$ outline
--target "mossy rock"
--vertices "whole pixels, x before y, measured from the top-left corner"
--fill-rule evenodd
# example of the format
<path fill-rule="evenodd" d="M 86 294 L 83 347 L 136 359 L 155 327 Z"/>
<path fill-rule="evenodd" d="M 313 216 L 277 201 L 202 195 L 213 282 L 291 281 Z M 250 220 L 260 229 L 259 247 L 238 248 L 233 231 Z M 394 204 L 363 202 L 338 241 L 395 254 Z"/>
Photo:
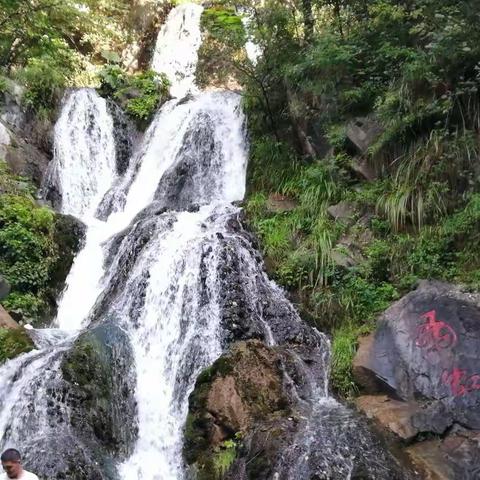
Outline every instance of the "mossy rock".
<path fill-rule="evenodd" d="M 136 438 L 137 429 L 134 423 L 136 416 L 136 403 L 134 397 L 133 355 L 127 335 L 115 325 L 109 323 L 96 327 L 80 336 L 62 363 L 63 378 L 69 383 L 71 416 L 72 426 L 84 437 L 93 437 L 111 454 L 123 457 L 130 453 Z"/>
<path fill-rule="evenodd" d="M 269 348 L 259 341 L 252 340 L 245 342 L 239 342 L 233 346 L 231 352 L 221 357 L 210 367 L 204 370 L 199 376 L 194 390 L 189 399 L 189 412 L 185 429 L 184 457 L 195 473 L 197 480 L 218 479 L 225 478 L 241 447 L 243 435 L 254 430 L 270 418 L 278 417 L 282 418 L 289 415 L 289 402 L 283 391 L 283 374 L 279 352 L 273 348 Z"/>
<path fill-rule="evenodd" d="M 57 260 L 51 270 L 50 279 L 50 287 L 54 296 L 57 296 L 64 288 L 66 279 L 73 263 L 74 258 L 84 243 L 86 226 L 79 220 L 71 215 L 55 214 L 53 238 L 59 253 Z"/>
<path fill-rule="evenodd" d="M 34 345 L 33 342 L 24 329 L 14 329 L 0 328 L 0 364 L 19 355 L 30 351 L 34 349 Z"/>

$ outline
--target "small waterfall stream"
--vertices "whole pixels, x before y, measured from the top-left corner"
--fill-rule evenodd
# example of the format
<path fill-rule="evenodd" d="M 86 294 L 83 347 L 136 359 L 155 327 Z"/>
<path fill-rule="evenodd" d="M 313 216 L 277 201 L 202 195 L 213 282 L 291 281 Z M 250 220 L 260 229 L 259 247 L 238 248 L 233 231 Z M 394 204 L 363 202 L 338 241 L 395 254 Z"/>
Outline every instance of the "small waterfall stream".
<path fill-rule="evenodd" d="M 27 459 L 39 473 L 56 480 L 66 478 L 100 480 L 183 480 L 188 477 L 182 458 L 182 431 L 188 408 L 188 397 L 200 372 L 218 358 L 242 328 L 248 338 L 260 338 L 269 345 L 291 344 L 298 376 L 303 378 L 302 387 L 289 380 L 304 414 L 302 426 L 278 466 L 276 479 L 349 478 L 356 460 L 364 463 L 368 478 L 390 479 L 380 458 L 374 459 L 375 451 L 369 452 L 369 439 L 344 407 L 328 396 L 329 343 L 324 335 L 304 325 L 281 289 L 266 277 L 261 259 L 248 233 L 241 228 L 241 209 L 231 203 L 244 199 L 246 177 L 247 147 L 244 117 L 237 94 L 226 92 L 196 92 L 194 73 L 200 38 L 199 24 L 202 7 L 186 3 L 173 9 L 159 35 L 152 67 L 171 78 L 173 98 L 160 109 L 122 175 L 117 174 L 113 123 L 103 99 L 90 89 L 73 90 L 66 98 L 55 131 L 55 154 L 44 190 L 61 198 L 61 211 L 79 217 L 87 226 L 86 240 L 70 272 L 53 329 L 33 331 L 38 349 L 0 366 L 0 447 L 17 446 L 26 451 Z M 136 417 L 120 428 L 136 431 L 135 443 L 110 456 L 107 462 L 97 462 L 97 443 L 76 436 L 75 406 L 62 375 L 62 362 L 79 335 L 100 327 L 107 331 L 112 324 L 127 336 L 134 362 Z M 93 472 L 57 475 L 64 462 L 52 463 L 50 456 L 71 451 Z M 310 359 L 307 365 L 294 349 L 303 343 L 310 345 Z M 339 433 L 343 431 L 355 437 L 353 446 Z M 243 325 L 231 320 L 240 317 Z"/>

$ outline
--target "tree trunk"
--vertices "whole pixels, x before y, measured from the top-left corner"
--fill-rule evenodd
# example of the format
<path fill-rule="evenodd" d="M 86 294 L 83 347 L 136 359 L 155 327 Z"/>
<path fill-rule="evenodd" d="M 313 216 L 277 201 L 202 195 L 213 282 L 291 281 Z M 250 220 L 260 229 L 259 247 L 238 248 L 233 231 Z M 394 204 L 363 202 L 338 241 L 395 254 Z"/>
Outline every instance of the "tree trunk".
<path fill-rule="evenodd" d="M 304 21 L 304 35 L 305 43 L 310 44 L 312 40 L 314 31 L 314 21 L 312 7 L 312 0 L 302 0 L 302 4 Z"/>

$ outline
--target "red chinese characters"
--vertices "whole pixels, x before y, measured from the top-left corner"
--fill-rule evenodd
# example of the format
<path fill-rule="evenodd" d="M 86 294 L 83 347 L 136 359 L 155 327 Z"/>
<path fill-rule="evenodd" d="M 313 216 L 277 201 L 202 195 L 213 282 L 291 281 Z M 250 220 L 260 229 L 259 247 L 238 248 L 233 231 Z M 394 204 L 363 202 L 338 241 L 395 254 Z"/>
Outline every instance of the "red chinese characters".
<path fill-rule="evenodd" d="M 455 397 L 459 397 L 480 389 L 480 375 L 476 374 L 468 376 L 467 371 L 461 369 L 455 368 L 451 371 L 447 370 L 443 372 L 441 380 L 443 384 L 448 385 L 450 388 L 452 393 Z"/>
<path fill-rule="evenodd" d="M 417 328 L 416 342 L 415 343 L 417 347 L 431 351 L 439 351 L 439 350 L 451 348 L 457 344 L 457 336 L 453 328 L 447 323 L 441 320 L 436 320 L 436 311 L 432 310 L 422 315 L 422 318 L 426 319 L 426 322 Z"/>

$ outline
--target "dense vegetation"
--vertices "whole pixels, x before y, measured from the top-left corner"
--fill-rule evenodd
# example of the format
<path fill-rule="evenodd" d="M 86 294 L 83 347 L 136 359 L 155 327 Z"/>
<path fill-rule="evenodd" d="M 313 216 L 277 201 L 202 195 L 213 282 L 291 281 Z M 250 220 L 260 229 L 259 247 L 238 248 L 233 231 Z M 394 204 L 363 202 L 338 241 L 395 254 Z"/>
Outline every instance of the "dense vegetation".
<path fill-rule="evenodd" d="M 131 66 L 132 46 L 142 42 L 141 34 L 136 30 L 139 23 L 135 9 L 140 3 L 123 0 L 90 0 L 80 3 L 70 0 L 59 2 L 55 0 L 0 0 L 0 93 L 5 87 L 5 78 L 13 79 L 24 88 L 23 100 L 25 105 L 44 117 L 50 118 L 54 109 L 63 94 L 65 88 L 71 86 L 104 86 L 111 80 L 120 82 L 118 88 L 136 90 L 136 94 L 125 106 L 131 116 L 141 121 L 151 115 L 165 90 L 165 79 L 154 77 L 150 71 L 133 76 Z M 158 4 L 159 15 L 171 7 L 171 2 L 161 0 Z"/>
<path fill-rule="evenodd" d="M 37 206 L 32 195 L 35 189 L 27 180 L 11 175 L 4 163 L 0 163 L 0 232 L 0 271 L 12 287 L 11 293 L 3 302 L 4 307 L 19 319 L 26 321 L 39 321 L 48 315 L 52 301 L 51 280 L 59 259 L 59 247 L 55 241 L 55 218 L 53 212 L 46 208 Z"/>
<path fill-rule="evenodd" d="M 247 33 L 231 16 L 236 14 L 232 2 L 218 2 L 205 12 L 203 25 L 224 54 L 224 61 L 245 87 L 245 102 L 251 135 L 250 190 L 246 209 L 254 229 L 260 236 L 269 266 L 278 281 L 294 294 L 304 314 L 320 327 L 333 333 L 333 382 L 336 389 L 346 395 L 355 389 L 349 370 L 359 334 L 370 331 L 377 314 L 422 278 L 435 278 L 464 283 L 472 288 L 480 288 L 480 255 L 479 133 L 480 39 L 478 2 L 439 0 L 362 0 L 350 2 L 339 0 L 309 0 L 282 2 L 266 0 L 261 6 L 256 2 L 239 2 L 250 17 Z M 255 40 L 264 54 L 255 64 L 248 60 L 238 41 L 246 35 Z M 366 133 L 374 132 L 366 146 L 355 140 L 355 126 L 366 124 Z M 327 207 L 340 203 L 345 214 L 338 216 Z M 278 207 L 278 200 L 288 203 L 288 208 Z"/>

